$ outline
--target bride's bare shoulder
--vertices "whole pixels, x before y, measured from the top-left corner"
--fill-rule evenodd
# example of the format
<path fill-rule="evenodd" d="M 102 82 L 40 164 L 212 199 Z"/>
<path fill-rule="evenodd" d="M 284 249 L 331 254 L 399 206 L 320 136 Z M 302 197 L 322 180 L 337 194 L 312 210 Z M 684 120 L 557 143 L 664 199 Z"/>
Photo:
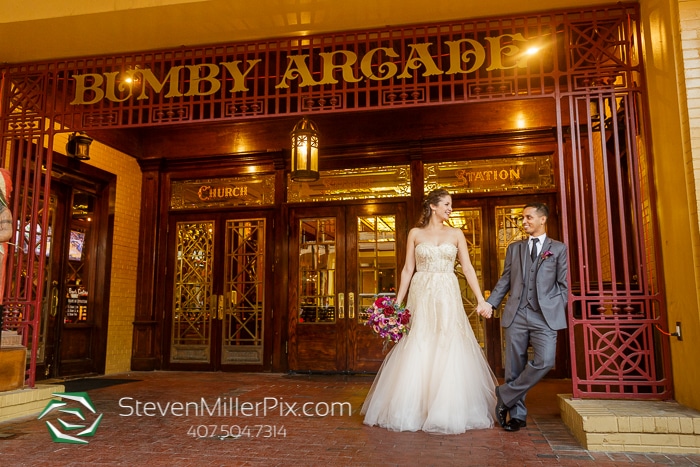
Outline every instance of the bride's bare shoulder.
<path fill-rule="evenodd" d="M 450 230 L 449 231 L 450 235 L 456 238 L 464 235 L 461 229 L 456 227 L 449 227 Z"/>
<path fill-rule="evenodd" d="M 411 242 L 415 244 L 419 243 L 418 240 L 423 232 L 423 231 L 424 230 L 419 227 L 414 227 L 409 231 L 407 239 L 410 244 Z"/>

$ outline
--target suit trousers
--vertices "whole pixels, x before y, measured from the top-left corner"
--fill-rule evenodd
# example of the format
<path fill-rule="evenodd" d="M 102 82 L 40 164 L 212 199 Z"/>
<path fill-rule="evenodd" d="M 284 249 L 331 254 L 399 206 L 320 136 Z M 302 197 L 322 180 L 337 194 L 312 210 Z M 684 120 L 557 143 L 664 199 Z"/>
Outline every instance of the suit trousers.
<path fill-rule="evenodd" d="M 547 324 L 541 312 L 533 310 L 528 304 L 517 311 L 514 321 L 509 327 L 505 328 L 506 349 L 505 376 L 505 384 L 499 387 L 499 393 L 505 405 L 511 407 L 510 416 L 521 420 L 526 420 L 527 412 L 524 402 L 527 392 L 549 372 L 554 365 L 556 356 L 557 331 L 551 329 Z M 534 359 L 528 362 L 528 345 L 533 347 Z"/>

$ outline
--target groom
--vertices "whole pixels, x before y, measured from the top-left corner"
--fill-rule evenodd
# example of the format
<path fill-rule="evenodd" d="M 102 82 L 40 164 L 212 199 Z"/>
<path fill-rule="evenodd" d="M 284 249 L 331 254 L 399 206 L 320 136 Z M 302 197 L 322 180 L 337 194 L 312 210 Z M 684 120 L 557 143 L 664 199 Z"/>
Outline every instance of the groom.
<path fill-rule="evenodd" d="M 505 384 L 496 387 L 497 404 L 496 417 L 503 428 L 508 431 L 517 431 L 526 425 L 527 410 L 524 403 L 527 392 L 548 373 L 555 364 L 557 331 L 566 328 L 566 308 L 568 296 L 567 271 L 567 247 L 562 243 L 547 237 L 545 226 L 549 213 L 548 206 L 540 203 L 530 203 L 523 208 L 523 229 L 530 236 L 526 239 L 510 244 L 507 250 L 503 272 L 487 301 L 495 310 L 509 291 L 509 296 L 500 323 L 505 330 L 506 349 L 505 364 Z M 528 361 L 528 344 L 534 348 L 534 360 Z"/>

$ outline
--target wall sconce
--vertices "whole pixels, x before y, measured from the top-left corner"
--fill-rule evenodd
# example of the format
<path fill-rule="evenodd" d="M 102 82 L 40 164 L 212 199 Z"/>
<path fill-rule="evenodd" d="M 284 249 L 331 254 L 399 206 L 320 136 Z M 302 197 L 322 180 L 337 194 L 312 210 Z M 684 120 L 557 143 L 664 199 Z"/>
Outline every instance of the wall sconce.
<path fill-rule="evenodd" d="M 292 146 L 291 151 L 291 180 L 298 182 L 309 182 L 318 180 L 319 176 L 318 164 L 319 134 L 316 124 L 304 117 L 295 126 L 291 133 Z"/>
<path fill-rule="evenodd" d="M 66 146 L 66 151 L 68 155 L 80 160 L 89 160 L 89 149 L 93 139 L 89 137 L 84 132 L 75 132 L 69 136 Z"/>

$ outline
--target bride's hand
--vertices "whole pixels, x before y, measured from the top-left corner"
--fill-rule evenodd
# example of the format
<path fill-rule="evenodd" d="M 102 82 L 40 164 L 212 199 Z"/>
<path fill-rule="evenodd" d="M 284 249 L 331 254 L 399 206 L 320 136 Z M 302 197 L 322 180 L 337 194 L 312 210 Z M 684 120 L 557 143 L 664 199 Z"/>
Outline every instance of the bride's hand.
<path fill-rule="evenodd" d="M 484 301 L 478 303 L 476 310 L 478 314 L 479 314 L 485 318 L 491 318 L 493 313 L 493 307 L 488 302 Z"/>

